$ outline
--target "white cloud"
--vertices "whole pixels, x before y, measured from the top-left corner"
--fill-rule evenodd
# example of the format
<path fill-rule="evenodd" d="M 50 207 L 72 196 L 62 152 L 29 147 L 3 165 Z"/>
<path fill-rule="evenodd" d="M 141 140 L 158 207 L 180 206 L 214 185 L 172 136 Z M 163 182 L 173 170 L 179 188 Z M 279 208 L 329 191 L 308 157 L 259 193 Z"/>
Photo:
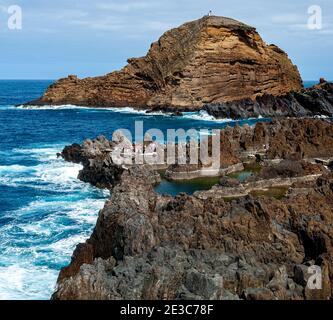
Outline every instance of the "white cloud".
<path fill-rule="evenodd" d="M 124 18 L 118 17 L 110 16 L 106 18 L 97 19 L 77 20 L 70 21 L 70 24 L 74 26 L 80 26 L 91 29 L 103 31 L 117 31 L 121 30 L 126 31 L 126 36 L 132 37 L 136 37 L 150 31 L 155 31 L 161 33 L 166 31 L 176 26 L 169 23 L 158 21 L 129 21 Z"/>
<path fill-rule="evenodd" d="M 55 9 L 50 9 L 46 7 L 47 8 L 42 8 L 39 10 L 33 10 L 29 8 L 25 8 L 25 15 L 32 20 L 34 19 L 40 23 L 48 22 L 48 24 L 55 22 L 63 21 L 65 22 L 73 20 L 87 17 L 89 15 L 88 11 L 81 10 L 77 9 L 68 9 L 63 8 Z"/>
<path fill-rule="evenodd" d="M 271 19 L 272 22 L 278 24 L 284 24 L 289 25 L 298 24 L 302 22 L 306 23 L 308 18 L 304 13 L 303 15 L 299 14 L 285 13 L 287 14 L 273 15 Z"/>
<path fill-rule="evenodd" d="M 86 28 L 104 31 L 114 31 L 124 29 L 128 27 L 129 25 L 125 20 L 124 18 L 112 16 L 109 16 L 105 17 L 96 18 L 80 19 L 76 19 L 69 21 L 69 25 L 80 26 Z"/>
<path fill-rule="evenodd" d="M 113 2 L 103 3 L 99 3 L 97 4 L 97 8 L 101 10 L 106 10 L 116 12 L 128 12 L 133 10 L 137 10 L 148 9 L 152 8 L 155 5 L 151 2 L 147 2 L 131 1 L 133 2 L 123 3 L 117 3 Z"/>

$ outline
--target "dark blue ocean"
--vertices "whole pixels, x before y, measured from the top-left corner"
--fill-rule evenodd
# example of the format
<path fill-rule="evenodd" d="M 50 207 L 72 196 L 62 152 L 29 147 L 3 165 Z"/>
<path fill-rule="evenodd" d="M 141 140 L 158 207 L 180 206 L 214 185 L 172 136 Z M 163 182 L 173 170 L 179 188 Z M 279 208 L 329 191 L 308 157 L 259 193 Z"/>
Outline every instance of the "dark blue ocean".
<path fill-rule="evenodd" d="M 145 129 L 158 128 L 164 132 L 168 129 L 217 128 L 236 124 L 227 120 L 215 121 L 203 113 L 190 113 L 181 118 L 155 114 L 149 115 L 128 110 L 107 110 L 80 108 L 68 106 L 54 108 L 30 109 L 18 108 L 14 106 L 40 97 L 51 81 L 9 81 L 1 80 L 0 85 L 0 268 L 0 299 L 49 299 L 54 289 L 59 270 L 69 263 L 74 247 L 89 237 L 97 219 L 98 212 L 109 195 L 107 191 L 99 190 L 81 182 L 76 179 L 81 166 L 67 163 L 55 156 L 66 145 L 76 142 L 80 143 L 87 138 L 94 138 L 101 134 L 111 138 L 113 131 L 122 128 L 134 132 L 134 121 L 139 120 L 144 122 Z M 159 192 L 178 193 L 170 185 L 160 185 Z M 253 124 L 256 120 L 239 122 Z"/>

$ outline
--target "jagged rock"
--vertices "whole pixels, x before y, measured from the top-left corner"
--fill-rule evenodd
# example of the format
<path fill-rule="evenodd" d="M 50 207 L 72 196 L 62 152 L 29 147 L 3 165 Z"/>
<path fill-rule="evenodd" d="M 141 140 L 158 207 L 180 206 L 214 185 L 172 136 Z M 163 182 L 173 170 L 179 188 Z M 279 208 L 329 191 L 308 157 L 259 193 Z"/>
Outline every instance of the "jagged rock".
<path fill-rule="evenodd" d="M 220 179 L 220 186 L 224 187 L 231 188 L 239 187 L 241 183 L 240 182 L 239 180 L 231 178 L 225 176 Z"/>
<path fill-rule="evenodd" d="M 247 160 L 250 155 L 260 157 L 260 162 L 266 159 L 272 160 L 285 159 L 285 161 L 275 166 L 269 166 L 266 173 L 263 171 L 264 179 L 280 177 L 292 177 L 296 175 L 299 170 L 298 176 L 309 174 L 319 174 L 324 171 L 320 167 L 303 162 L 297 162 L 297 160 L 308 159 L 314 159 L 318 157 L 329 158 L 333 158 L 333 126 L 330 121 L 315 119 L 283 119 L 264 123 L 262 122 L 257 123 L 254 127 L 246 126 L 241 127 L 236 125 L 234 128 L 228 127 L 220 132 L 220 158 L 219 156 L 220 167 L 215 174 L 217 176 L 243 170 L 242 161 Z M 196 165 L 186 165 L 176 164 L 169 167 L 167 171 L 167 177 L 172 180 L 183 179 L 192 179 L 205 175 L 205 167 L 200 164 Z"/>
<path fill-rule="evenodd" d="M 261 162 L 265 160 L 284 159 L 286 160 L 274 166 L 270 165 L 268 169 L 263 169 L 261 174 L 263 179 L 321 174 L 325 171 L 321 166 L 299 161 L 299 160 L 312 158 L 318 161 L 318 157 L 333 158 L 333 126 L 330 121 L 315 119 L 289 119 L 287 120 L 277 120 L 267 123 L 257 123 L 254 127 L 246 126 L 242 127 L 236 126 L 234 128 L 228 127 L 220 132 L 220 140 L 219 167 L 213 168 L 209 165 L 204 166 L 199 159 L 198 164 L 189 164 L 189 145 L 186 146 L 187 164 L 168 165 L 167 161 L 166 148 L 162 146 L 162 164 L 153 167 L 157 169 L 167 169 L 165 175 L 169 180 L 181 180 L 192 179 L 205 176 L 222 176 L 237 171 L 242 171 L 244 167 L 242 161 L 247 160 L 249 155 L 260 154 Z M 111 142 L 102 136 L 93 141 L 87 139 L 82 146 L 74 144 L 65 148 L 62 153 L 63 158 L 68 161 L 83 164 L 83 168 L 80 172 L 79 179 L 99 187 L 112 189 L 118 182 L 123 171 L 135 164 L 135 155 L 139 152 L 144 153 L 154 151 L 155 147 L 151 147 L 155 143 L 147 141 L 144 146 L 135 146 L 124 136 L 118 133 Z M 125 155 L 130 161 L 130 165 L 122 164 Z M 212 154 L 212 144 L 209 142 L 208 155 Z"/>
<path fill-rule="evenodd" d="M 84 162 L 85 160 L 84 156 L 82 154 L 82 150 L 81 145 L 77 144 L 74 144 L 70 146 L 66 146 L 60 155 L 64 160 L 70 162 L 79 164 Z"/>
<path fill-rule="evenodd" d="M 229 18 L 209 16 L 187 23 L 179 27 L 166 32 L 158 41 L 152 44 L 146 57 L 129 59 L 128 64 L 120 71 L 114 72 L 101 77 L 94 78 L 78 79 L 75 75 L 61 80 L 50 86 L 42 98 L 29 104 L 43 105 L 48 104 L 54 105 L 67 104 L 100 107 L 129 107 L 168 110 L 178 113 L 179 111 L 200 109 L 206 104 L 222 103 L 246 98 L 254 99 L 265 94 L 280 95 L 302 89 L 302 83 L 297 67 L 292 64 L 286 53 L 274 45 L 266 45 L 254 28 Z"/>
<path fill-rule="evenodd" d="M 332 218 L 333 202 L 333 175 L 325 175 L 313 183 L 306 194 L 295 194 L 282 199 L 244 197 L 230 202 L 225 202 L 214 193 L 209 193 L 207 201 L 183 194 L 174 198 L 155 194 L 151 184 L 147 183 L 145 171 L 141 166 L 123 172 L 119 183 L 113 190 L 111 198 L 100 213 L 98 221 L 93 234 L 86 244 L 89 255 L 74 255 L 71 265 L 61 272 L 53 299 L 240 299 L 297 299 L 316 298 L 324 299 L 332 297 L 331 283 L 332 275 L 331 263 L 333 254 L 332 246 L 333 226 Z M 305 288 L 305 284 L 294 275 L 294 269 L 310 260 L 315 261 L 317 265 L 323 268 L 323 291 L 314 293 Z M 90 263 L 85 259 L 77 257 L 88 256 Z M 91 251 L 94 255 L 91 263 Z M 76 268 L 81 263 L 81 269 Z"/>
<path fill-rule="evenodd" d="M 284 178 L 289 178 L 300 177 L 310 175 L 324 174 L 327 171 L 322 165 L 312 164 L 305 161 L 296 161 L 285 159 L 278 163 L 265 166 L 261 169 L 260 173 L 253 177 L 253 180 L 265 179 Z"/>
<path fill-rule="evenodd" d="M 273 292 L 266 288 L 249 288 L 245 290 L 244 289 L 243 296 L 246 300 L 274 300 L 275 296 L 274 298 Z"/>
<path fill-rule="evenodd" d="M 217 118 L 225 118 L 240 119 L 264 117 L 294 117 L 317 116 L 324 116 L 333 117 L 333 84 L 331 83 L 324 82 L 319 85 L 314 87 L 288 93 L 284 95 L 275 96 L 266 94 L 262 96 L 259 96 L 254 99 L 245 99 L 228 102 L 207 104 L 203 107 L 209 114 Z"/>
<path fill-rule="evenodd" d="M 329 158 L 333 156 L 333 126 L 331 121 L 316 119 L 282 119 L 264 123 L 257 123 L 254 128 L 250 127 L 242 127 L 228 128 L 224 130 L 225 138 L 231 145 L 235 157 L 245 157 L 249 154 L 260 154 L 269 159 L 292 159 L 296 160 L 321 157 L 325 158 Z"/>
<path fill-rule="evenodd" d="M 70 265 L 61 271 L 53 299 L 281 299 L 285 300 L 312 299 L 333 299 L 333 257 L 333 175 L 327 171 L 323 174 L 322 165 L 313 165 L 297 159 L 311 157 L 316 153 L 330 157 L 332 150 L 332 125 L 330 121 L 303 119 L 291 119 L 258 124 L 255 128 L 227 128 L 224 133 L 237 156 L 260 149 L 265 151 L 265 158 L 286 157 L 284 161 L 277 164 L 273 162 L 271 169 L 275 176 L 284 176 L 284 170 L 288 169 L 288 179 L 304 179 L 303 174 L 314 174 L 305 182 L 295 183 L 284 196 L 278 198 L 248 195 L 235 199 L 224 200 L 220 192 L 229 188 L 231 180 L 222 179 L 222 185 L 193 195 L 181 194 L 175 197 L 160 195 L 154 192 L 153 186 L 160 178 L 149 165 L 134 165 L 122 170 L 117 181 L 113 181 L 112 196 L 101 211 L 93 233 L 86 243 L 79 245 L 75 251 Z M 80 149 L 77 145 L 71 150 L 66 150 L 69 159 L 77 159 L 86 155 L 90 160 L 103 156 L 105 148 L 114 147 L 114 143 L 109 142 L 102 136 L 95 141 L 86 141 Z M 322 272 L 322 289 L 312 289 L 308 286 L 309 268 L 314 265 L 320 267 Z M 237 187 L 245 189 L 245 184 Z M 268 167 L 265 176 L 270 172 Z M 270 179 L 261 181 L 267 183 Z"/>

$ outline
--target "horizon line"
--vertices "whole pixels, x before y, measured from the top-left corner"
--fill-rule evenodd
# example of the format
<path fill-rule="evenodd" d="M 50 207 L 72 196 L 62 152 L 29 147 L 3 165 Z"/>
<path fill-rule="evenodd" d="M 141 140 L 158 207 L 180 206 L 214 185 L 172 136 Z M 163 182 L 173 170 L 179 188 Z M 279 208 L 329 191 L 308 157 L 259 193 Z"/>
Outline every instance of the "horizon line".
<path fill-rule="evenodd" d="M 56 81 L 62 78 L 50 79 L 49 79 L 43 78 L 45 79 L 39 78 L 10 78 L 8 79 L 4 78 L 0 78 L 0 81 Z M 319 79 L 302 79 L 303 82 L 307 82 L 312 81 L 310 82 L 318 81 L 319 83 Z M 327 82 L 333 82 L 333 80 L 328 79 Z M 85 79 L 83 78 L 78 78 L 81 79 Z"/>

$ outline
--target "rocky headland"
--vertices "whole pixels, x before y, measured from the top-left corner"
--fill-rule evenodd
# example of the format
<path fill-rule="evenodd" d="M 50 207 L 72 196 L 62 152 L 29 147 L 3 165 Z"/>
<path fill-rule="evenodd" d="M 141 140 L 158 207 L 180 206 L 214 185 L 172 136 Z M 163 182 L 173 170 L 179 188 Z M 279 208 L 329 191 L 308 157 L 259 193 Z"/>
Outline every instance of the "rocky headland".
<path fill-rule="evenodd" d="M 221 154 L 225 149 L 228 155 L 225 167 L 239 161 L 245 166 L 256 163 L 261 169 L 242 183 L 226 176 L 222 177 L 220 183 L 209 190 L 197 192 L 193 195 L 181 194 L 175 197 L 155 193 L 154 188 L 161 178 L 151 165 L 118 166 L 108 158 L 108 153 L 123 141 L 121 137 L 111 142 L 103 137 L 65 148 L 62 155 L 66 160 L 84 164 L 84 168 L 80 174 L 81 179 L 99 185 L 96 181 L 101 179 L 100 186 L 110 188 L 112 196 L 101 211 L 92 236 L 75 250 L 71 264 L 61 271 L 53 299 L 284 299 L 329 299 L 333 297 L 333 252 L 332 248 L 333 230 L 333 176 L 329 169 L 333 155 L 333 125 L 330 121 L 311 119 L 288 119 L 266 123 L 259 123 L 254 127 L 243 127 L 227 128 L 220 133 L 228 143 L 221 145 Z M 278 197 L 263 193 L 258 195 L 249 190 L 244 194 L 231 194 L 227 192 L 241 187 L 249 189 L 251 185 L 263 190 L 279 186 L 282 180 L 285 191 Z M 322 289 L 311 289 L 308 285 L 310 267 L 320 267 L 322 274 Z"/>
<path fill-rule="evenodd" d="M 263 115 L 304 115 L 321 113 L 321 109 L 325 109 L 324 114 L 332 114 L 332 88 L 330 84 L 322 88 L 314 88 L 310 91 L 302 90 L 302 81 L 297 68 L 290 60 L 285 52 L 274 45 L 267 45 L 262 39 L 255 28 L 232 19 L 214 16 L 206 16 L 198 20 L 190 22 L 166 32 L 158 41 L 153 44 L 145 57 L 128 59 L 128 64 L 121 70 L 100 77 L 80 79 L 73 75 L 58 81 L 49 87 L 43 97 L 28 104 L 31 105 L 56 105 L 69 104 L 96 107 L 129 107 L 152 110 L 175 111 L 190 111 L 204 109 L 218 117 L 243 117 Z M 315 109 L 312 104 L 308 107 L 308 102 L 324 97 L 320 110 Z M 240 106 L 239 110 L 234 105 Z"/>

